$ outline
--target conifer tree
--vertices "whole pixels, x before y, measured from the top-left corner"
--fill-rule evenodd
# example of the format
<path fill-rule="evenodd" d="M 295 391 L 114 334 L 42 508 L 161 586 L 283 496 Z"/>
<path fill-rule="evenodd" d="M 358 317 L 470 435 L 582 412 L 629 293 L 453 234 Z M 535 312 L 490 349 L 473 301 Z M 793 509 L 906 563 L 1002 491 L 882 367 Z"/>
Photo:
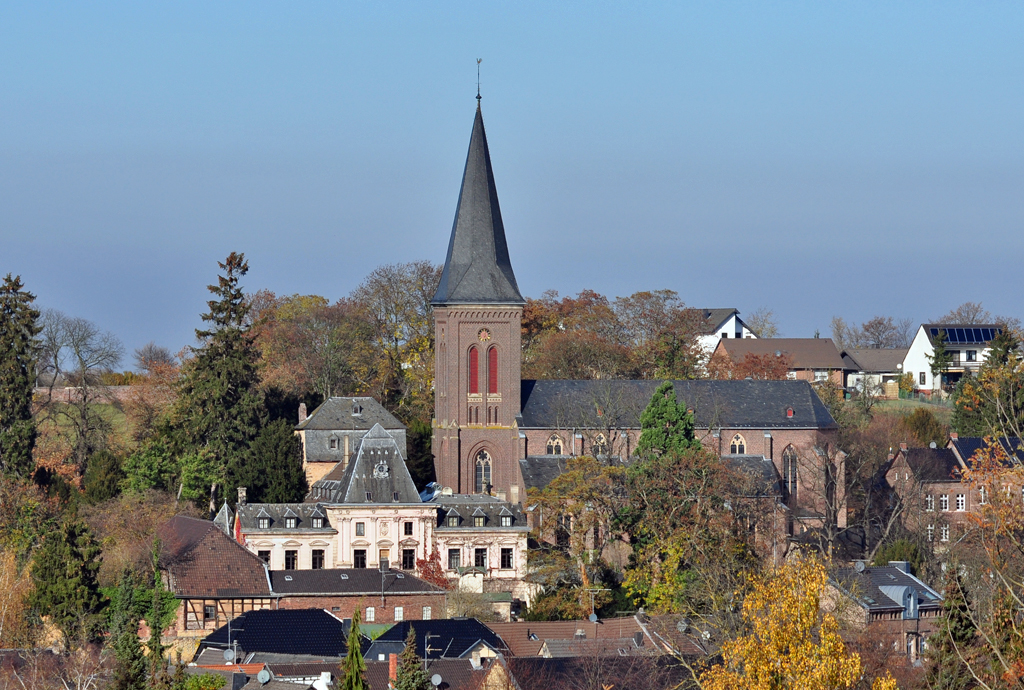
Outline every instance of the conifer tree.
<path fill-rule="evenodd" d="M 294 433 L 292 424 L 282 419 L 268 424 L 253 441 L 248 454 L 235 456 L 228 467 L 227 495 L 229 499 L 238 493 L 233 490 L 239 486 L 247 487 L 248 500 L 253 503 L 280 503 L 301 502 L 308 490 L 305 472 L 302 467 L 300 442 Z"/>
<path fill-rule="evenodd" d="M 209 312 L 201 315 L 208 328 L 195 330 L 201 345 L 185 366 L 177 386 L 179 395 L 173 416 L 177 423 L 181 450 L 186 453 L 200 454 L 211 466 L 205 475 L 224 478 L 227 466 L 244 462 L 251 442 L 259 432 L 264 411 L 262 397 L 257 387 L 259 380 L 257 368 L 258 355 L 247 320 L 249 308 L 239 282 L 249 269 L 243 254 L 233 252 L 219 265 L 223 272 L 217 285 L 207 286 L 215 298 L 208 301 Z"/>
<path fill-rule="evenodd" d="M 160 540 L 155 540 L 152 553 L 153 581 L 152 596 L 150 610 L 147 616 L 147 623 L 150 630 L 150 636 L 147 644 L 149 655 L 152 676 L 156 678 L 162 668 L 166 671 L 166 665 L 163 655 L 165 648 L 162 642 L 162 635 L 164 624 L 164 595 L 165 591 L 160 573 L 159 562 Z"/>
<path fill-rule="evenodd" d="M 8 274 L 0 287 L 0 472 L 27 478 L 34 469 L 32 454 L 36 433 L 31 407 L 35 373 L 36 336 L 40 330 L 37 323 L 40 313 L 31 306 L 36 296 L 23 290 L 21 279 Z"/>
<path fill-rule="evenodd" d="M 370 687 L 365 677 L 366 665 L 362 655 L 361 646 L 361 636 L 359 626 L 359 614 L 358 609 L 353 614 L 352 623 L 347 642 L 347 654 L 340 666 L 342 673 L 342 678 L 338 690 L 369 690 Z"/>
<path fill-rule="evenodd" d="M 423 666 L 423 660 L 416 654 L 416 637 L 414 628 L 410 626 L 405 646 L 399 657 L 397 675 L 393 690 L 430 690 L 431 686 L 429 678 Z"/>
<path fill-rule="evenodd" d="M 139 619 L 135 611 L 135 581 L 130 570 L 126 569 L 121 577 L 115 599 L 112 603 L 110 637 L 116 661 L 109 688 L 113 690 L 146 690 L 146 663 L 138 636 Z"/>
<path fill-rule="evenodd" d="M 975 627 L 970 616 L 969 594 L 959 573 L 959 566 L 950 563 L 947 572 L 943 605 L 943 615 L 937 631 L 929 641 L 929 648 L 926 654 L 927 659 L 926 686 L 934 690 L 966 690 L 976 685 L 969 669 L 963 660 L 972 658 L 975 634 Z"/>
<path fill-rule="evenodd" d="M 637 445 L 637 454 L 643 457 L 653 454 L 677 453 L 700 445 L 695 436 L 695 424 L 693 414 L 688 412 L 684 404 L 678 402 L 672 381 L 666 381 L 659 385 L 647 407 L 641 415 L 641 435 Z"/>
<path fill-rule="evenodd" d="M 93 640 L 99 631 L 99 616 L 103 603 L 97 581 L 100 549 L 85 524 L 75 519 L 67 519 L 54 531 L 46 535 L 33 561 L 32 576 L 35 587 L 29 601 L 40 615 L 48 616 L 62 633 L 66 649 L 70 649 L 73 642 Z"/>
<path fill-rule="evenodd" d="M 92 454 L 87 463 L 83 480 L 84 498 L 89 503 L 98 503 L 116 497 L 120 492 L 120 485 L 124 478 L 121 459 L 111 451 L 105 449 Z"/>

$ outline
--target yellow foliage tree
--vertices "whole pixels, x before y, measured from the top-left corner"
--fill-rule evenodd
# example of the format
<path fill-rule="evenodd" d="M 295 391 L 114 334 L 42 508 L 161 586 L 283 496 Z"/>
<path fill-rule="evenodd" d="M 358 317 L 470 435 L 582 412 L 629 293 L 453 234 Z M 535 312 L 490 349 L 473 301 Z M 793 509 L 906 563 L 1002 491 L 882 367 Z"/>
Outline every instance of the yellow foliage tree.
<path fill-rule="evenodd" d="M 832 615 L 821 611 L 820 603 L 827 581 L 826 569 L 816 560 L 807 558 L 794 560 L 755 581 L 743 604 L 743 617 L 749 633 L 723 644 L 721 652 L 723 661 L 701 675 L 701 686 L 706 690 L 835 690 L 851 688 L 861 680 L 862 664 L 858 654 L 848 652 L 838 632 L 838 623 Z M 895 680 L 888 676 L 874 681 L 873 690 L 895 690 Z"/>
<path fill-rule="evenodd" d="M 15 555 L 12 551 L 1 551 L 0 556 L 0 646 L 7 648 L 25 646 L 28 641 L 29 627 L 25 614 L 27 610 L 26 597 L 31 587 L 31 581 L 27 569 L 19 567 Z"/>

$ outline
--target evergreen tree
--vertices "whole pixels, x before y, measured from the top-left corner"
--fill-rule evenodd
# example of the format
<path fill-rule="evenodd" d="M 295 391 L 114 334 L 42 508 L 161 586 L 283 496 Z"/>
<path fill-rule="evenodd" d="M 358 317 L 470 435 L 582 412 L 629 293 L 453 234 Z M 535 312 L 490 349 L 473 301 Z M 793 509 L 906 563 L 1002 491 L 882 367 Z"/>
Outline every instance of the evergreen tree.
<path fill-rule="evenodd" d="M 159 562 L 160 540 L 155 540 L 152 555 L 153 575 L 153 584 L 150 610 L 147 616 L 147 623 L 150 630 L 150 636 L 147 644 L 152 675 L 155 679 L 162 669 L 166 674 L 166 665 L 163 655 L 165 648 L 162 642 L 162 633 L 166 619 L 164 603 L 165 599 L 164 595 L 165 591 L 159 568 Z"/>
<path fill-rule="evenodd" d="M 347 642 L 347 654 L 340 666 L 342 677 L 338 690 L 369 690 L 370 686 L 365 678 L 366 666 L 361 649 L 361 636 L 359 628 L 359 613 L 357 609 L 353 614 L 352 623 Z"/>
<path fill-rule="evenodd" d="M 120 485 L 124 478 L 121 459 L 110 450 L 102 450 L 89 457 L 83 479 L 84 497 L 88 503 L 98 503 L 116 497 L 120 492 Z"/>
<path fill-rule="evenodd" d="M 62 633 L 66 650 L 76 641 L 93 639 L 98 635 L 100 624 L 99 617 L 103 604 L 97 581 L 100 549 L 85 524 L 75 519 L 67 519 L 54 531 L 46 535 L 33 561 L 32 576 L 35 587 L 29 601 L 40 615 L 48 616 Z"/>
<path fill-rule="evenodd" d="M 229 465 L 226 485 L 231 489 L 225 495 L 230 500 L 238 493 L 232 490 L 240 485 L 248 488 L 248 500 L 254 503 L 280 503 L 301 502 L 308 490 L 305 472 L 302 466 L 300 442 L 294 433 L 292 423 L 282 419 L 268 424 L 253 441 L 249 454 L 236 456 Z"/>
<path fill-rule="evenodd" d="M 926 654 L 927 665 L 926 686 L 934 690 L 964 690 L 975 687 L 975 682 L 963 659 L 970 659 L 973 651 L 975 628 L 970 616 L 969 595 L 959 574 L 959 566 L 951 562 L 948 566 L 944 593 L 943 614 L 938 629 L 929 641 L 929 648 Z"/>
<path fill-rule="evenodd" d="M 0 287 L 0 471 L 20 477 L 28 477 L 35 467 L 32 456 L 36 433 L 31 407 L 35 373 L 35 336 L 40 332 L 37 323 L 39 312 L 31 307 L 36 296 L 24 291 L 20 278 L 8 274 Z"/>
<path fill-rule="evenodd" d="M 209 312 L 201 315 L 208 328 L 195 330 L 201 345 L 185 366 L 177 385 L 178 397 L 173 415 L 181 451 L 200 457 L 210 466 L 207 471 L 195 474 L 224 478 L 228 466 L 244 463 L 250 444 L 259 432 L 264 411 L 257 368 L 258 353 L 247 320 L 249 307 L 239 282 L 249 269 L 243 255 L 233 252 L 219 266 L 224 272 L 217 285 L 207 286 L 216 299 L 208 301 Z"/>
<path fill-rule="evenodd" d="M 114 690 L 146 690 L 146 661 L 142 651 L 138 635 L 139 619 L 135 612 L 135 582 L 130 570 L 124 570 L 112 606 L 110 632 L 110 638 L 116 661 L 110 686 Z"/>
<path fill-rule="evenodd" d="M 432 429 L 429 423 L 419 419 L 412 419 L 409 423 L 407 433 L 409 452 L 407 460 L 407 466 L 417 488 L 422 490 L 430 483 L 436 480 L 433 456 L 431 448 L 432 438 Z"/>
<path fill-rule="evenodd" d="M 397 675 L 393 690 L 431 690 L 430 680 L 423 666 L 423 660 L 417 655 L 415 646 L 416 638 L 414 629 L 411 625 L 406 640 L 406 645 L 399 657 Z"/>
<path fill-rule="evenodd" d="M 941 377 L 948 369 L 952 361 L 952 355 L 948 350 L 946 346 L 947 340 L 947 334 L 945 330 L 939 330 L 938 335 L 935 340 L 932 354 L 925 355 L 929 362 L 930 370 L 936 382 L 932 389 L 941 388 Z"/>
<path fill-rule="evenodd" d="M 677 402 L 675 390 L 671 381 L 666 381 L 658 386 L 648 406 L 641 415 L 641 435 L 637 445 L 637 452 L 641 457 L 653 454 L 676 453 L 700 446 L 695 436 L 695 424 L 693 414 L 688 412 L 684 404 Z"/>

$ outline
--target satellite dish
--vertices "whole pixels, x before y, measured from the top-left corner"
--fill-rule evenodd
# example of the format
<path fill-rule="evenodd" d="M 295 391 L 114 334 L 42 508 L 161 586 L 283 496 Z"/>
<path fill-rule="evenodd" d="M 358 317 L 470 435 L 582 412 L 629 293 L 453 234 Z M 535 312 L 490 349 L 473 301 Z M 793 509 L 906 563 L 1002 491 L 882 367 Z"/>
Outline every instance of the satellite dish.
<path fill-rule="evenodd" d="M 263 669 L 257 675 L 257 680 L 262 684 L 268 683 L 271 679 L 271 674 L 269 670 Z"/>
<path fill-rule="evenodd" d="M 864 561 L 860 560 L 858 560 L 855 564 L 855 570 L 859 573 L 864 571 L 865 569 L 865 565 Z"/>
<path fill-rule="evenodd" d="M 441 685 L 442 681 L 442 677 L 438 674 L 434 674 L 430 680 L 431 684 L 437 687 Z"/>
<path fill-rule="evenodd" d="M 589 621 L 592 623 L 597 623 L 598 619 L 598 617 L 595 612 L 589 615 Z"/>
<path fill-rule="evenodd" d="M 235 651 L 229 648 L 224 650 L 223 654 L 223 658 L 227 661 L 232 662 L 235 660 Z"/>
<path fill-rule="evenodd" d="M 935 441 L 931 441 L 928 448 L 935 449 L 937 448 L 937 445 Z"/>

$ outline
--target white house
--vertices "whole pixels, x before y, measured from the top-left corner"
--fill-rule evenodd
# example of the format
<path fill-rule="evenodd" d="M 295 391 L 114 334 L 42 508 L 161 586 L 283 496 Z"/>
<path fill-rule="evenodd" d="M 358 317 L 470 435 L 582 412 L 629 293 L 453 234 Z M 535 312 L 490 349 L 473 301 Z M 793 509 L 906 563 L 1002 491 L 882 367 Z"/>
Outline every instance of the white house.
<path fill-rule="evenodd" d="M 703 349 L 709 358 L 722 338 L 753 338 L 757 337 L 739 317 L 738 309 L 731 308 L 719 308 L 717 309 L 701 309 L 710 328 L 710 332 L 706 335 L 700 336 L 699 341 Z"/>
<path fill-rule="evenodd" d="M 1004 328 L 997 324 L 921 324 L 903 362 L 902 372 L 913 374 L 915 390 L 929 394 L 933 391 L 953 385 L 966 373 L 976 373 L 987 357 L 993 340 Z M 946 349 L 952 360 L 939 381 L 933 376 L 929 357 L 933 355 L 936 344 L 941 336 L 945 337 Z"/>

